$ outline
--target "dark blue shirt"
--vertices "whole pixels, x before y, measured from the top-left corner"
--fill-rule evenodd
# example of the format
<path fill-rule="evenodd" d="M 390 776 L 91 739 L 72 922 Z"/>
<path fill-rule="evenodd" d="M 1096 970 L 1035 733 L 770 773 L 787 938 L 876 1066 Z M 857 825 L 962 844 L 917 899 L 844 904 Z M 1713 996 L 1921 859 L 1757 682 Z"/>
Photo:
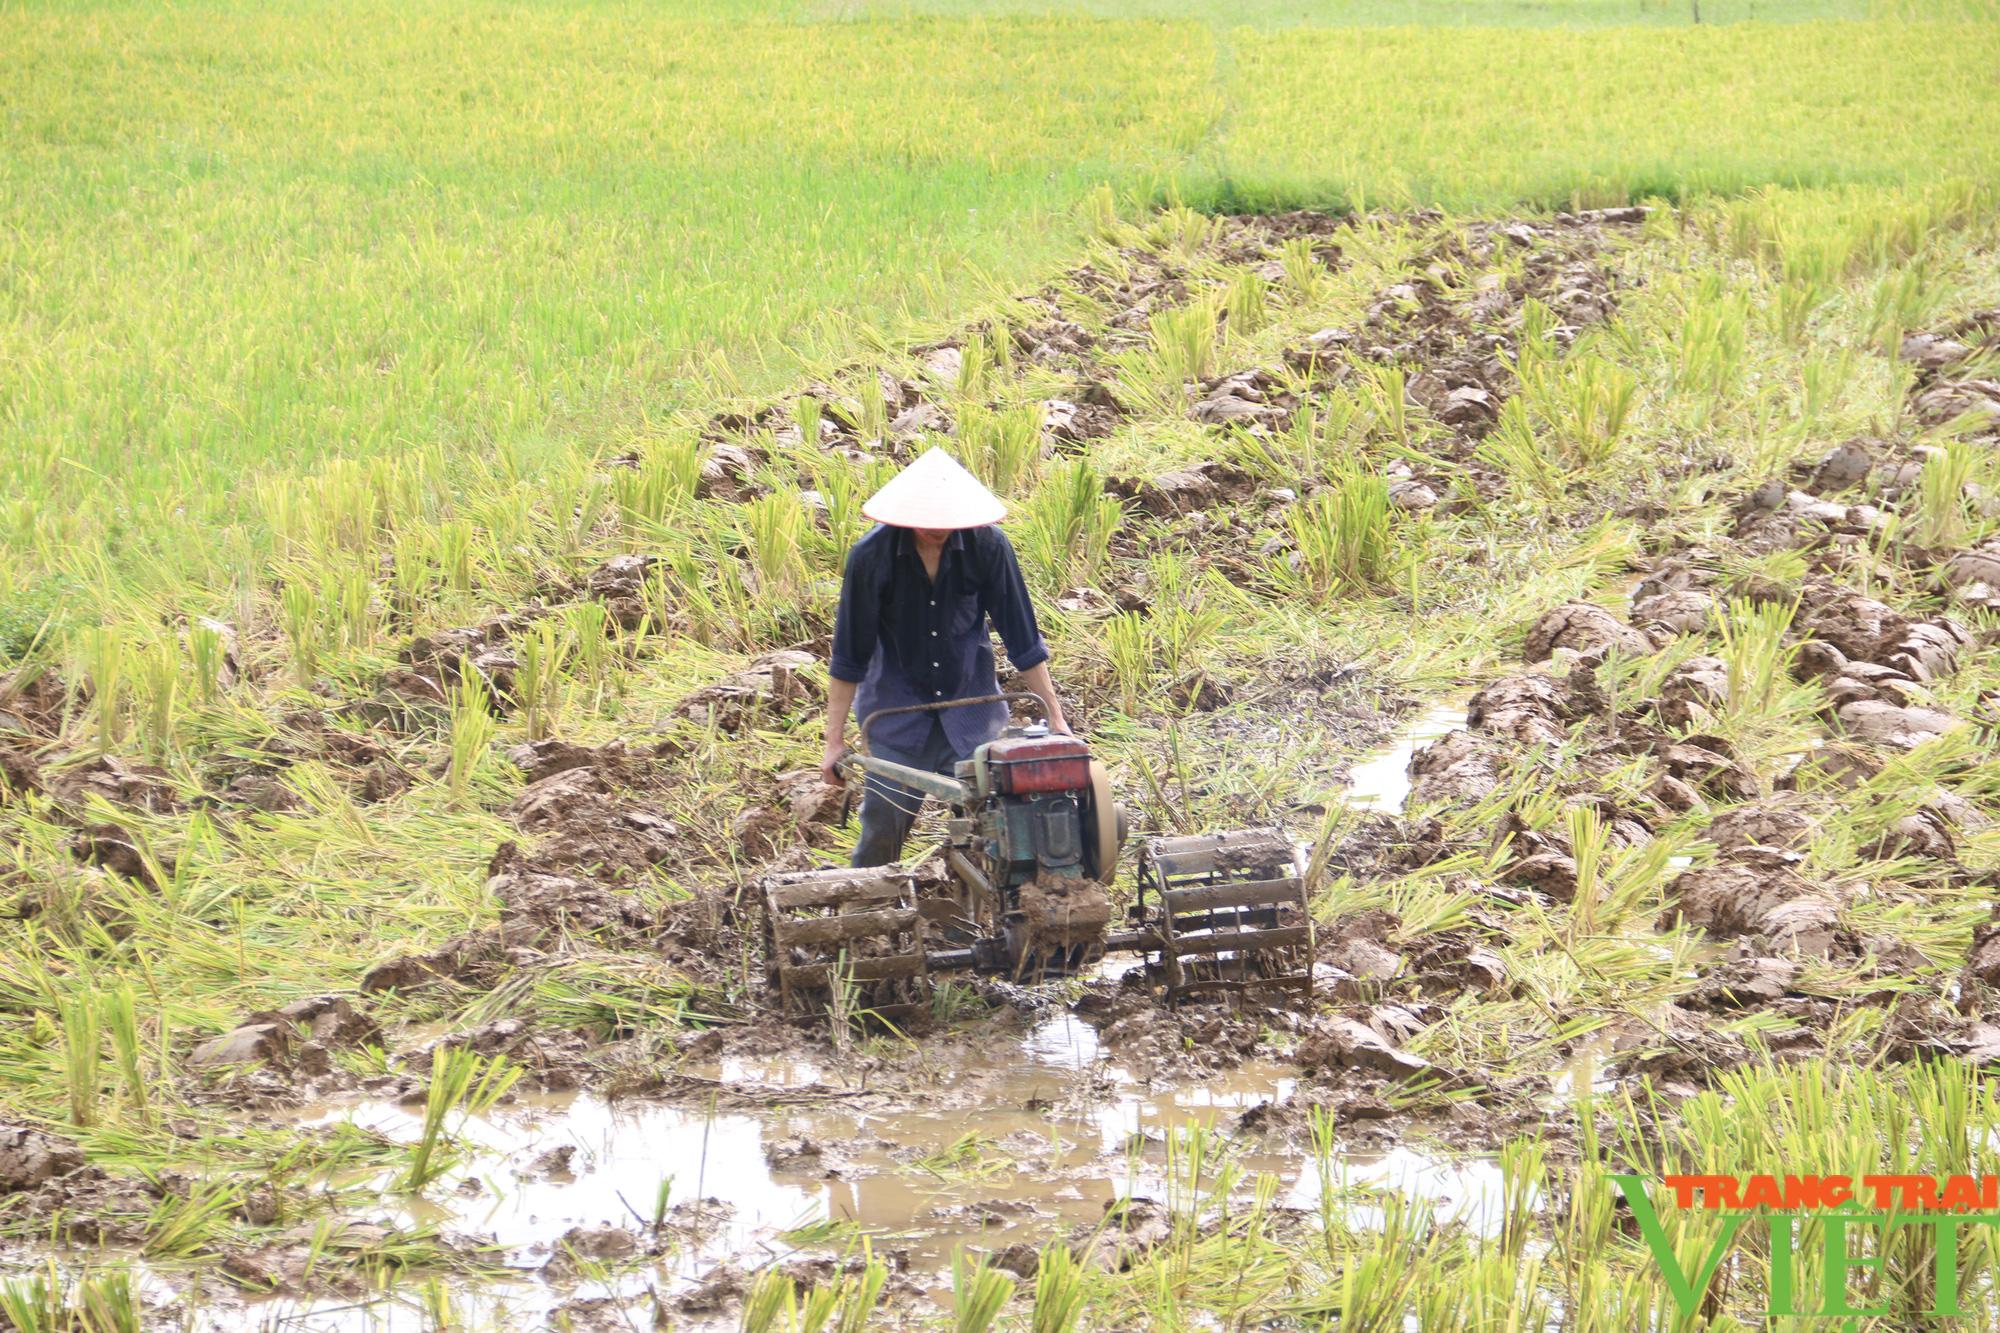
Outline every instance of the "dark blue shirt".
<path fill-rule="evenodd" d="M 835 679 L 858 683 L 853 712 L 858 720 L 879 709 L 994 694 L 998 689 L 988 621 L 998 633 L 1017 672 L 1028 670 L 1049 658 L 1016 556 L 1005 534 L 991 525 L 953 532 L 943 547 L 935 580 L 930 579 L 909 529 L 878 525 L 855 544 L 848 556 L 832 646 L 830 672 Z M 885 717 L 865 737 L 868 747 L 911 755 L 921 749 L 936 716 L 961 757 L 999 732 L 1009 713 L 1004 703 Z"/>

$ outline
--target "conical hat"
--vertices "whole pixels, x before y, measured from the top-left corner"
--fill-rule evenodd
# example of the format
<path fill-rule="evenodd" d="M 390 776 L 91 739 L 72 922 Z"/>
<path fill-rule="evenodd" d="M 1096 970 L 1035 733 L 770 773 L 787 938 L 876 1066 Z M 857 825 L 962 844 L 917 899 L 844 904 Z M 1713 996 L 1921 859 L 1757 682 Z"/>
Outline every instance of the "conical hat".
<path fill-rule="evenodd" d="M 941 448 L 933 447 L 905 468 L 862 506 L 863 515 L 881 524 L 900 527 L 942 530 L 965 529 L 996 523 L 1006 516 L 1006 507 L 991 491 Z"/>

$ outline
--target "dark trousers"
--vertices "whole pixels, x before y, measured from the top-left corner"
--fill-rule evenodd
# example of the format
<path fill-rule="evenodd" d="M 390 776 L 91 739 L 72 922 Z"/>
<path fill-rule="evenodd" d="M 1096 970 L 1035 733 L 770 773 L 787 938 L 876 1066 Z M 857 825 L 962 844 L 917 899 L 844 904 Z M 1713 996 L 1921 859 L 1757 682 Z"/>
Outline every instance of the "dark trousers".
<path fill-rule="evenodd" d="M 856 868 L 878 867 L 897 861 L 925 794 L 871 773 L 866 777 L 860 813 L 860 832 L 850 864 Z M 914 769 L 949 774 L 959 757 L 940 723 L 934 720 L 924 744 L 914 752 L 893 751 L 879 746 L 870 751 L 876 756 Z"/>

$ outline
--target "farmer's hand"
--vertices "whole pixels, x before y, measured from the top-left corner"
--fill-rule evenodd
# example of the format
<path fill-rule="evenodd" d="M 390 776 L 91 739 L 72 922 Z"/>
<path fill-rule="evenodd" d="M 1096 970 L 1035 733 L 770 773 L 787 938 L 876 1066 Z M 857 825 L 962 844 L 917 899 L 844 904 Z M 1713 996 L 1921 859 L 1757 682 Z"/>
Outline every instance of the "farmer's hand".
<path fill-rule="evenodd" d="M 846 754 L 844 738 L 836 736 L 829 736 L 826 742 L 820 767 L 823 781 L 830 787 L 840 787 L 845 785 L 845 779 L 837 767 Z"/>

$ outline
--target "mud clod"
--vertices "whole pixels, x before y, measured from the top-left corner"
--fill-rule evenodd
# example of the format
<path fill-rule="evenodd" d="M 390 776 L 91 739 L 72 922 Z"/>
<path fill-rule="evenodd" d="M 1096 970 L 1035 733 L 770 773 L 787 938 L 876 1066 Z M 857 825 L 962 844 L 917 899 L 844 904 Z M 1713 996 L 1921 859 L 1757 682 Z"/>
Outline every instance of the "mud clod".
<path fill-rule="evenodd" d="M 1761 957 L 1733 961 L 1719 968 L 1704 979 L 1692 1000 L 1720 1009 L 1750 1008 L 1780 1000 L 1791 992 L 1799 970 L 1797 962 L 1789 958 Z"/>
<path fill-rule="evenodd" d="M 1971 354 L 1971 349 L 1963 343 L 1942 334 L 1930 332 L 1917 332 L 1905 335 L 1900 345 L 1899 354 L 1901 359 L 1915 364 L 1920 371 L 1934 374 L 1960 362 Z"/>
<path fill-rule="evenodd" d="M 1588 602 L 1572 601 L 1545 613 L 1530 630 L 1524 644 L 1524 660 L 1530 663 L 1547 661 L 1557 649 L 1568 648 L 1581 654 L 1600 649 L 1614 649 L 1632 656 L 1653 652 L 1654 645 L 1644 634 L 1620 621 L 1604 608 Z"/>
<path fill-rule="evenodd" d="M 1731 800 L 1749 799 L 1759 794 L 1756 776 L 1736 761 L 1725 742 L 1713 737 L 1701 737 L 1682 742 L 1664 742 L 1657 755 L 1669 775 L 1709 798 Z"/>
<path fill-rule="evenodd" d="M 1322 950 L 1322 958 L 1345 973 L 1348 979 L 1346 985 L 1359 996 L 1359 983 L 1371 983 L 1377 987 L 1394 979 L 1403 968 L 1403 959 L 1398 953 L 1376 940 L 1361 936 L 1334 940 L 1332 945 Z"/>
<path fill-rule="evenodd" d="M 509 950 L 502 934 L 498 931 L 478 930 L 453 937 L 437 950 L 428 954 L 401 956 L 373 966 L 363 976 L 357 989 L 366 995 L 392 990 L 406 991 L 440 980 L 472 982 L 490 978 L 507 962 Z"/>
<path fill-rule="evenodd" d="M 723 1314 L 743 1298 L 749 1288 L 749 1277 L 734 1264 L 723 1264 L 709 1270 L 699 1283 L 675 1302 L 675 1307 L 684 1314 L 710 1316 Z"/>
<path fill-rule="evenodd" d="M 1299 1060 L 1303 1067 L 1314 1070 L 1341 1069 L 1364 1070 L 1398 1079 L 1412 1078 L 1428 1072 L 1432 1066 L 1420 1057 L 1398 1049 L 1368 1024 L 1352 1018 L 1336 1018 L 1320 1033 L 1300 1045 Z"/>
<path fill-rule="evenodd" d="M 1100 403 L 1079 403 L 1064 399 L 1048 399 L 1039 404 L 1042 414 L 1041 429 L 1046 437 L 1060 446 L 1078 446 L 1109 435 L 1116 429 L 1119 413 L 1116 407 Z"/>
<path fill-rule="evenodd" d="M 1134 502 L 1147 513 L 1164 518 L 1207 510 L 1219 503 L 1247 498 L 1254 489 L 1254 479 L 1240 470 L 1219 462 L 1205 462 L 1185 470 L 1165 473 L 1146 481 L 1133 478 L 1109 478 L 1106 483 L 1107 491 Z"/>
<path fill-rule="evenodd" d="M 1043 876 L 1021 888 L 1018 903 L 1026 939 L 1023 955 L 1031 964 L 1044 957 L 1063 957 L 1072 949 L 1101 937 L 1111 918 L 1111 903 L 1103 886 L 1094 880 Z"/>
<path fill-rule="evenodd" d="M 152 813 L 170 813 L 179 809 L 181 805 L 169 774 L 157 765 L 127 762 L 106 754 L 54 774 L 49 783 L 52 794 L 69 803 L 82 804 L 93 796 L 114 804 Z"/>
<path fill-rule="evenodd" d="M 1294 369 L 1316 374 L 1324 368 L 1344 367 L 1345 354 L 1356 342 L 1355 335 L 1349 329 L 1327 328 L 1310 335 L 1298 346 L 1287 350 L 1284 355 L 1285 362 Z"/>
<path fill-rule="evenodd" d="M 749 451 L 735 444 L 717 443 L 710 446 L 702 462 L 695 492 L 699 498 L 731 502 L 741 502 L 752 498 L 758 491 L 753 477 L 758 461 Z"/>
<path fill-rule="evenodd" d="M 1838 720 L 1844 733 L 1856 739 L 1901 750 L 1911 749 L 1960 725 L 1959 719 L 1938 710 L 1863 699 L 1844 704 L 1838 709 Z"/>
<path fill-rule="evenodd" d="M 1883 664 L 1919 683 L 1932 681 L 1952 673 L 1957 669 L 1959 654 L 1972 640 L 1963 626 L 1952 620 L 1943 619 L 1910 625 L 1901 637 L 1886 652 Z"/>
<path fill-rule="evenodd" d="M 583 880 L 512 865 L 490 878 L 487 891 L 500 903 L 502 933 L 511 941 L 545 947 L 571 932 L 647 933 L 655 922 L 634 897 Z"/>
<path fill-rule="evenodd" d="M 1951 822 L 1937 810 L 1924 809 L 1896 819 L 1880 839 L 1865 850 L 1866 854 L 1881 859 L 1900 857 L 1927 858 L 1949 863 L 1956 857 L 1956 843 Z"/>
<path fill-rule="evenodd" d="M 174 872 L 174 863 L 170 857 L 160 861 L 149 861 L 135 835 L 121 826 L 107 823 L 85 825 L 72 842 L 73 853 L 79 861 L 100 866 L 111 872 L 152 888 L 158 887 L 154 866 L 170 878 Z"/>
<path fill-rule="evenodd" d="M 86 1158 L 80 1147 L 70 1140 L 21 1124 L 2 1124 L 0 1128 L 0 1194 L 10 1194 L 34 1188 L 83 1167 Z"/>
<path fill-rule="evenodd" d="M 1489 746 L 1465 730 L 1456 730 L 1414 752 L 1407 770 L 1411 779 L 1408 803 L 1412 806 L 1427 806 L 1447 802 L 1477 802 L 1498 789 L 1501 779 L 1501 761 Z"/>
<path fill-rule="evenodd" d="M 294 790 L 275 774 L 252 773 L 242 775 L 232 780 L 217 798 L 222 806 L 231 808 L 277 814 L 297 812 L 305 808 L 305 804 Z"/>
<path fill-rule="evenodd" d="M 1955 599 L 1965 605 L 1982 608 L 2000 607 L 2000 543 L 1954 553 L 1943 566 L 1942 577 Z"/>
<path fill-rule="evenodd" d="M 1282 427 L 1289 422 L 1298 405 L 1296 396 L 1282 388 L 1275 374 L 1261 369 L 1253 369 L 1203 383 L 1204 396 L 1191 408 L 1190 417 L 1204 424 L 1248 427 L 1252 429 Z"/>
<path fill-rule="evenodd" d="M 613 774 L 623 773 L 634 761 L 622 740 L 615 740 L 601 747 L 584 746 L 554 738 L 517 745 L 508 751 L 508 760 L 522 770 L 530 786 L 566 772 L 581 769 Z"/>
<path fill-rule="evenodd" d="M 398 654 L 400 662 L 443 697 L 446 689 L 457 684 L 468 672 L 480 674 L 497 695 L 511 693 L 512 672 L 518 667 L 506 645 L 530 622 L 527 616 L 508 614 L 476 625 L 443 629 L 413 639 Z"/>
<path fill-rule="evenodd" d="M 632 1258 L 640 1253 L 640 1243 L 632 1233 L 621 1227 L 608 1225 L 597 1227 L 575 1227 L 564 1234 L 557 1243 L 556 1253 L 544 1266 L 543 1273 L 555 1281 L 572 1280 L 581 1275 L 580 1268 L 584 1263 L 610 1263 Z"/>
<path fill-rule="evenodd" d="M 1739 858 L 1684 872 L 1670 886 L 1676 916 L 1716 937 L 1754 936 L 1765 938 L 1780 952 L 1805 956 L 1825 956 L 1833 947 L 1839 904 L 1831 892 L 1804 880 L 1793 867 L 1799 859 L 1791 853 L 1744 851 Z"/>
<path fill-rule="evenodd" d="M 1713 616 L 1716 604 L 1712 595 L 1703 590 L 1688 588 L 1668 590 L 1640 598 L 1633 604 L 1632 615 L 1634 622 L 1647 631 L 1659 631 L 1669 635 L 1698 633 L 1705 629 Z"/>
<path fill-rule="evenodd" d="M 1704 803 L 1699 793 L 1685 782 L 1668 774 L 1662 773 L 1655 776 L 1647 789 L 1647 794 L 1670 813 L 1686 813 L 1701 808 Z"/>
<path fill-rule="evenodd" d="M 327 1047 L 355 1046 L 377 1038 L 381 1032 L 374 1020 L 358 1010 L 347 997 L 339 995 L 322 995 L 292 1002 L 277 1010 L 252 1015 L 247 1021 L 251 1023 L 279 1022 L 302 1029 L 309 1040 Z"/>
<path fill-rule="evenodd" d="M 2000 991 L 2000 918 L 1979 927 L 1975 932 L 1960 979 L 1969 993 L 1974 984 L 1985 992 Z"/>
<path fill-rule="evenodd" d="M 1089 1261 L 1112 1271 L 1123 1271 L 1172 1237 L 1172 1221 L 1167 1209 L 1157 1202 L 1148 1198 L 1133 1197 L 1125 1200 L 1114 1200 L 1106 1205 L 1106 1224 L 1100 1228 L 1087 1257 Z"/>
<path fill-rule="evenodd" d="M 1973 431 L 1989 433 L 2000 429 L 2000 379 L 1971 379 L 1936 383 L 1918 394 L 1911 404 L 1918 419 L 1928 425 L 1938 426 L 1962 421 L 1968 423 Z"/>
<path fill-rule="evenodd" d="M 290 1045 L 285 1026 L 277 1022 L 259 1022 L 245 1025 L 198 1045 L 189 1056 L 189 1067 L 198 1069 L 222 1067 L 252 1063 L 281 1061 L 287 1053 Z"/>
<path fill-rule="evenodd" d="M 1560 682 L 1549 676 L 1530 674 L 1505 677 L 1479 691 L 1468 704 L 1467 723 L 1476 732 L 1506 737 L 1522 745 L 1558 745 L 1564 740 L 1573 710 Z"/>
<path fill-rule="evenodd" d="M 801 706 L 815 705 L 823 699 L 824 691 L 811 674 L 818 660 L 811 654 L 795 650 L 782 650 L 757 657 L 747 669 L 686 697 L 675 706 L 676 713 L 702 723 L 712 722 L 719 730 L 736 735 L 760 717 L 781 715 Z"/>
<path fill-rule="evenodd" d="M 0 733 L 11 732 L 42 740 L 54 739 L 61 731 L 67 709 L 68 691 L 61 677 L 53 670 L 37 666 L 23 666 L 0 674 Z"/>
<path fill-rule="evenodd" d="M 1818 830 L 1818 821 L 1796 797 L 1780 796 L 1736 806 L 1721 812 L 1710 824 L 1706 836 L 1724 853 L 1762 847 L 1786 850 L 1804 850 Z"/>
<path fill-rule="evenodd" d="M 1211 712 L 1226 706 L 1230 700 L 1230 692 L 1205 671 L 1198 670 L 1189 674 L 1168 689 L 1168 700 L 1176 708 L 1190 712 Z"/>
<path fill-rule="evenodd" d="M 1909 622 L 1891 608 L 1878 601 L 1847 590 L 1817 586 L 1806 589 L 1795 625 L 1804 633 L 1835 646 L 1850 660 L 1879 663 L 1907 631 Z"/>
<path fill-rule="evenodd" d="M 796 1175 L 825 1178 L 838 1175 L 836 1155 L 828 1151 L 827 1146 L 811 1138 L 790 1137 L 766 1142 L 763 1151 L 766 1163 L 773 1171 Z"/>
<path fill-rule="evenodd" d="M 840 818 L 844 797 L 842 789 L 828 786 L 817 768 L 788 771 L 777 776 L 776 783 L 781 801 L 793 820 L 802 830 L 815 825 L 831 825 Z"/>
<path fill-rule="evenodd" d="M 1829 451 L 1812 470 L 1808 486 L 1813 495 L 1823 495 L 1856 488 L 1867 482 L 1876 469 L 1877 460 L 1862 440 L 1849 440 Z"/>
<path fill-rule="evenodd" d="M 1420 513 L 1435 509 L 1440 499 L 1433 488 L 1422 482 L 1407 477 L 1390 482 L 1388 496 L 1391 504 L 1404 511 Z"/>
<path fill-rule="evenodd" d="M 1718 658 L 1699 654 L 1687 659 L 1677 666 L 1662 680 L 1655 710 L 1661 722 L 1668 727 L 1684 729 L 1700 724 L 1725 709 L 1729 701 L 1729 674 L 1727 665 Z"/>
<path fill-rule="evenodd" d="M 13 798 L 38 792 L 43 788 L 40 767 L 33 753 L 27 749 L 0 743 L 0 805 Z"/>
<path fill-rule="evenodd" d="M 517 825 L 530 832 L 548 831 L 569 822 L 583 809 L 601 807 L 613 789 L 594 768 L 566 768 L 529 785 L 508 806 L 505 813 Z"/>

